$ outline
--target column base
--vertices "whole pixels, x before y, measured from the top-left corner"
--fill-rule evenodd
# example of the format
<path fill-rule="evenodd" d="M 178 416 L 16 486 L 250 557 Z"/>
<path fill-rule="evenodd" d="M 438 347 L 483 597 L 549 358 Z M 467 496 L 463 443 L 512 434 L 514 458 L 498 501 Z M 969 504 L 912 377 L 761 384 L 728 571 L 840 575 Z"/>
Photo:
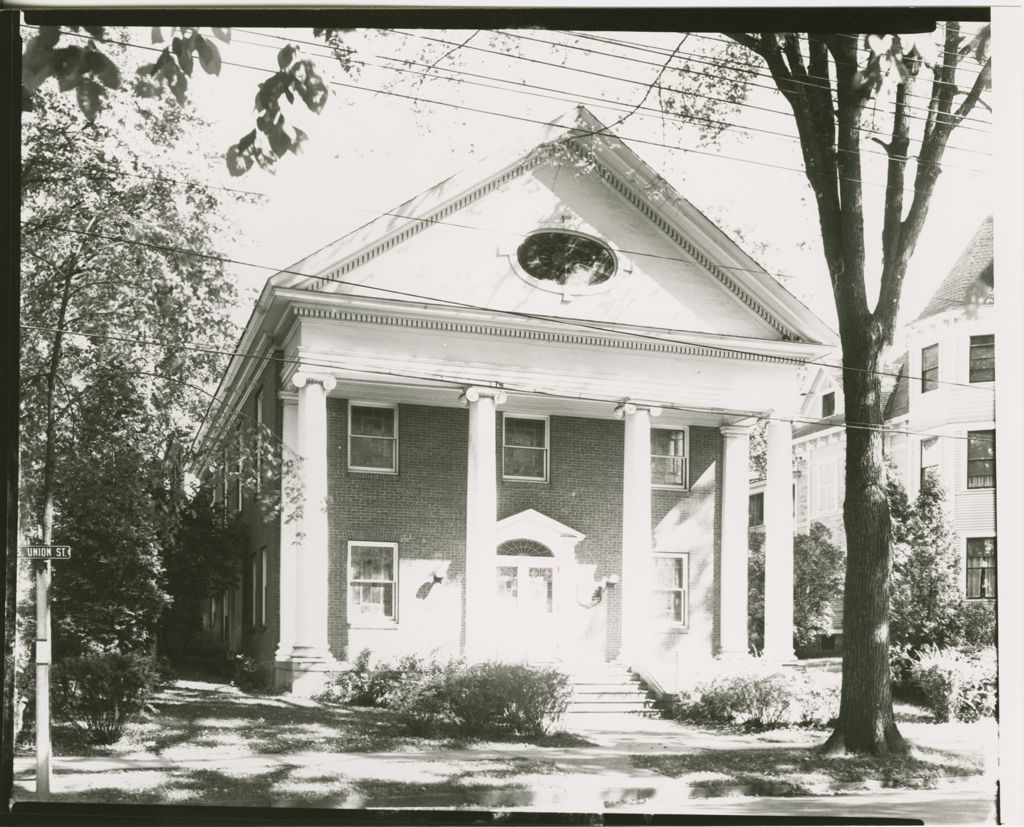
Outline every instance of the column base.
<path fill-rule="evenodd" d="M 793 648 L 787 649 L 765 649 L 762 654 L 762 658 L 766 661 L 778 664 L 786 664 L 798 661 Z"/>
<path fill-rule="evenodd" d="M 294 655 L 286 660 L 275 660 L 274 677 L 274 688 L 289 688 L 292 694 L 302 697 L 310 697 L 324 688 L 330 673 L 337 670 L 339 665 L 332 657 Z"/>
<path fill-rule="evenodd" d="M 715 661 L 736 662 L 742 662 L 754 659 L 749 651 L 735 649 L 737 650 L 722 650 L 717 653 L 715 657 Z"/>

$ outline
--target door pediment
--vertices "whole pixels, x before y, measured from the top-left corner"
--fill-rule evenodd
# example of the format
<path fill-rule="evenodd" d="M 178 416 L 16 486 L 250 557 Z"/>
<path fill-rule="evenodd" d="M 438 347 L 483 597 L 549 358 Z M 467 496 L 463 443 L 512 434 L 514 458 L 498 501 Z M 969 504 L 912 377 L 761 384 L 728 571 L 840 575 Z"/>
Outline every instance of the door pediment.
<path fill-rule="evenodd" d="M 567 553 L 571 554 L 579 542 L 585 539 L 585 535 L 578 531 L 533 509 L 528 509 L 498 521 L 496 525 L 495 538 L 496 546 L 508 541 L 522 538 L 539 542 L 551 549 L 556 558 L 562 558 Z"/>

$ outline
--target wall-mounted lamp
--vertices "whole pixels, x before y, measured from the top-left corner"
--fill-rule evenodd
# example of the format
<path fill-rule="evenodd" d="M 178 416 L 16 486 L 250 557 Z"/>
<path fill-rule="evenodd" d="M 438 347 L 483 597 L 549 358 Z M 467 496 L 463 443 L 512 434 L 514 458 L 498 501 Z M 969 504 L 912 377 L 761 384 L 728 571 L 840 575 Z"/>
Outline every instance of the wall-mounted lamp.
<path fill-rule="evenodd" d="M 444 573 L 439 570 L 434 570 L 431 575 L 432 583 L 437 584 L 441 583 L 444 579 Z"/>
<path fill-rule="evenodd" d="M 620 580 L 619 576 L 616 574 L 612 574 L 604 579 L 604 587 L 610 587 L 615 586 L 619 584 Z"/>

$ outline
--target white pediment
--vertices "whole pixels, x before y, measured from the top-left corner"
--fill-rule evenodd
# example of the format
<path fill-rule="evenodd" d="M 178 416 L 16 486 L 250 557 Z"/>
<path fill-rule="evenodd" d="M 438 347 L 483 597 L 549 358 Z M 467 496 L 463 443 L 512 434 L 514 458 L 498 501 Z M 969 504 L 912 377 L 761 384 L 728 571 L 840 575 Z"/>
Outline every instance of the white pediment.
<path fill-rule="evenodd" d="M 573 547 L 586 537 L 585 535 L 566 525 L 533 509 L 528 509 L 498 521 L 495 529 L 496 544 L 518 539 L 527 539 L 542 543 L 552 549 L 557 555 L 559 550 L 566 547 Z"/>
<path fill-rule="evenodd" d="M 589 138 L 586 134 L 604 127 L 582 107 L 570 123 L 548 129 L 540 146 L 485 162 L 427 191 L 274 277 L 275 286 L 498 311 L 589 322 L 765 340 L 828 341 L 832 332 L 610 132 Z M 599 240 L 614 251 L 617 265 L 614 275 L 597 291 L 550 290 L 522 276 L 515 254 L 527 235 L 544 230 L 566 230 Z"/>

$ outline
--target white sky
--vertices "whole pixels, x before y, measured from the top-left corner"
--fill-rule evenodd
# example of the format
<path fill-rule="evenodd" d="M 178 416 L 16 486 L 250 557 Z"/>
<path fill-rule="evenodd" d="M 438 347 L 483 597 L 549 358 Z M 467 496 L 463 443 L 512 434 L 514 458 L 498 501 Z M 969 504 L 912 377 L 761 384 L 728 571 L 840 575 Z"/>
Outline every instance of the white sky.
<path fill-rule="evenodd" d="M 461 74 L 434 80 L 395 71 L 400 59 L 429 63 L 449 52 L 451 46 L 393 33 L 361 32 L 347 36 L 357 60 L 366 62 L 356 77 L 346 75 L 307 30 L 234 30 L 232 45 L 220 44 L 223 60 L 272 70 L 284 38 L 311 41 L 305 48 L 326 78 L 360 88 L 331 87 L 331 99 L 321 116 L 310 115 L 301 104 L 287 113 L 290 122 L 300 125 L 310 137 L 303 154 L 282 159 L 274 175 L 257 169 L 240 178 L 231 179 L 218 156 L 254 125 L 253 100 L 257 84 L 270 74 L 226 65 L 216 82 L 196 71 L 190 94 L 211 128 L 195 141 L 213 161 L 205 177 L 220 184 L 269 193 L 269 200 L 237 210 L 239 236 L 227 251 L 232 257 L 282 269 L 362 223 L 538 128 L 536 124 L 371 92 L 376 89 L 549 121 L 582 102 L 607 124 L 640 101 L 665 58 L 657 53 L 591 42 L 593 49 L 632 58 L 624 60 L 593 53 L 558 50 L 519 38 L 494 42 L 490 33 L 477 34 L 469 44 L 488 51 L 513 43 L 533 61 L 565 62 L 569 70 L 511 58 L 499 53 L 461 49 L 437 65 L 546 88 L 548 92 L 520 85 L 515 92 L 472 86 L 464 81 L 510 86 Z M 802 173 L 765 165 L 802 169 L 798 144 L 792 140 L 736 128 L 723 135 L 716 147 L 701 146 L 693 129 L 681 131 L 649 113 L 637 113 L 615 130 L 618 135 L 701 150 L 701 154 L 634 143 L 632 148 L 772 272 L 790 276 L 782 282 L 834 327 L 835 315 L 822 257 L 812 195 Z M 984 172 L 989 167 L 989 114 L 980 108 L 972 116 L 980 120 L 956 131 L 933 199 L 931 212 L 905 283 L 901 316 L 914 318 L 990 210 L 991 183 Z M 760 88 L 731 120 L 749 129 L 796 133 L 792 118 L 762 109 L 789 110 L 779 93 Z M 880 260 L 877 242 L 884 188 L 868 184 L 864 188 L 870 266 Z M 678 33 L 593 33 L 641 45 L 650 50 L 672 50 L 680 42 Z M 253 268 L 237 268 L 240 283 L 257 291 L 271 273 Z M 884 158 L 869 153 L 863 179 L 876 183 L 884 180 Z M 473 32 L 418 30 L 418 35 L 461 43 Z M 533 38 L 581 43 L 556 32 L 520 32 Z M 682 48 L 684 52 L 709 46 L 693 35 Z M 135 30 L 131 40 L 149 43 L 149 31 Z M 239 324 L 249 316 L 251 302 L 239 308 Z M 576 71 L 572 67 L 610 75 L 618 81 Z M 928 94 L 924 78 L 916 93 Z M 652 93 L 644 105 L 658 105 Z M 864 143 L 873 154 L 882 148 Z M 768 87 L 770 77 L 754 81 Z"/>

